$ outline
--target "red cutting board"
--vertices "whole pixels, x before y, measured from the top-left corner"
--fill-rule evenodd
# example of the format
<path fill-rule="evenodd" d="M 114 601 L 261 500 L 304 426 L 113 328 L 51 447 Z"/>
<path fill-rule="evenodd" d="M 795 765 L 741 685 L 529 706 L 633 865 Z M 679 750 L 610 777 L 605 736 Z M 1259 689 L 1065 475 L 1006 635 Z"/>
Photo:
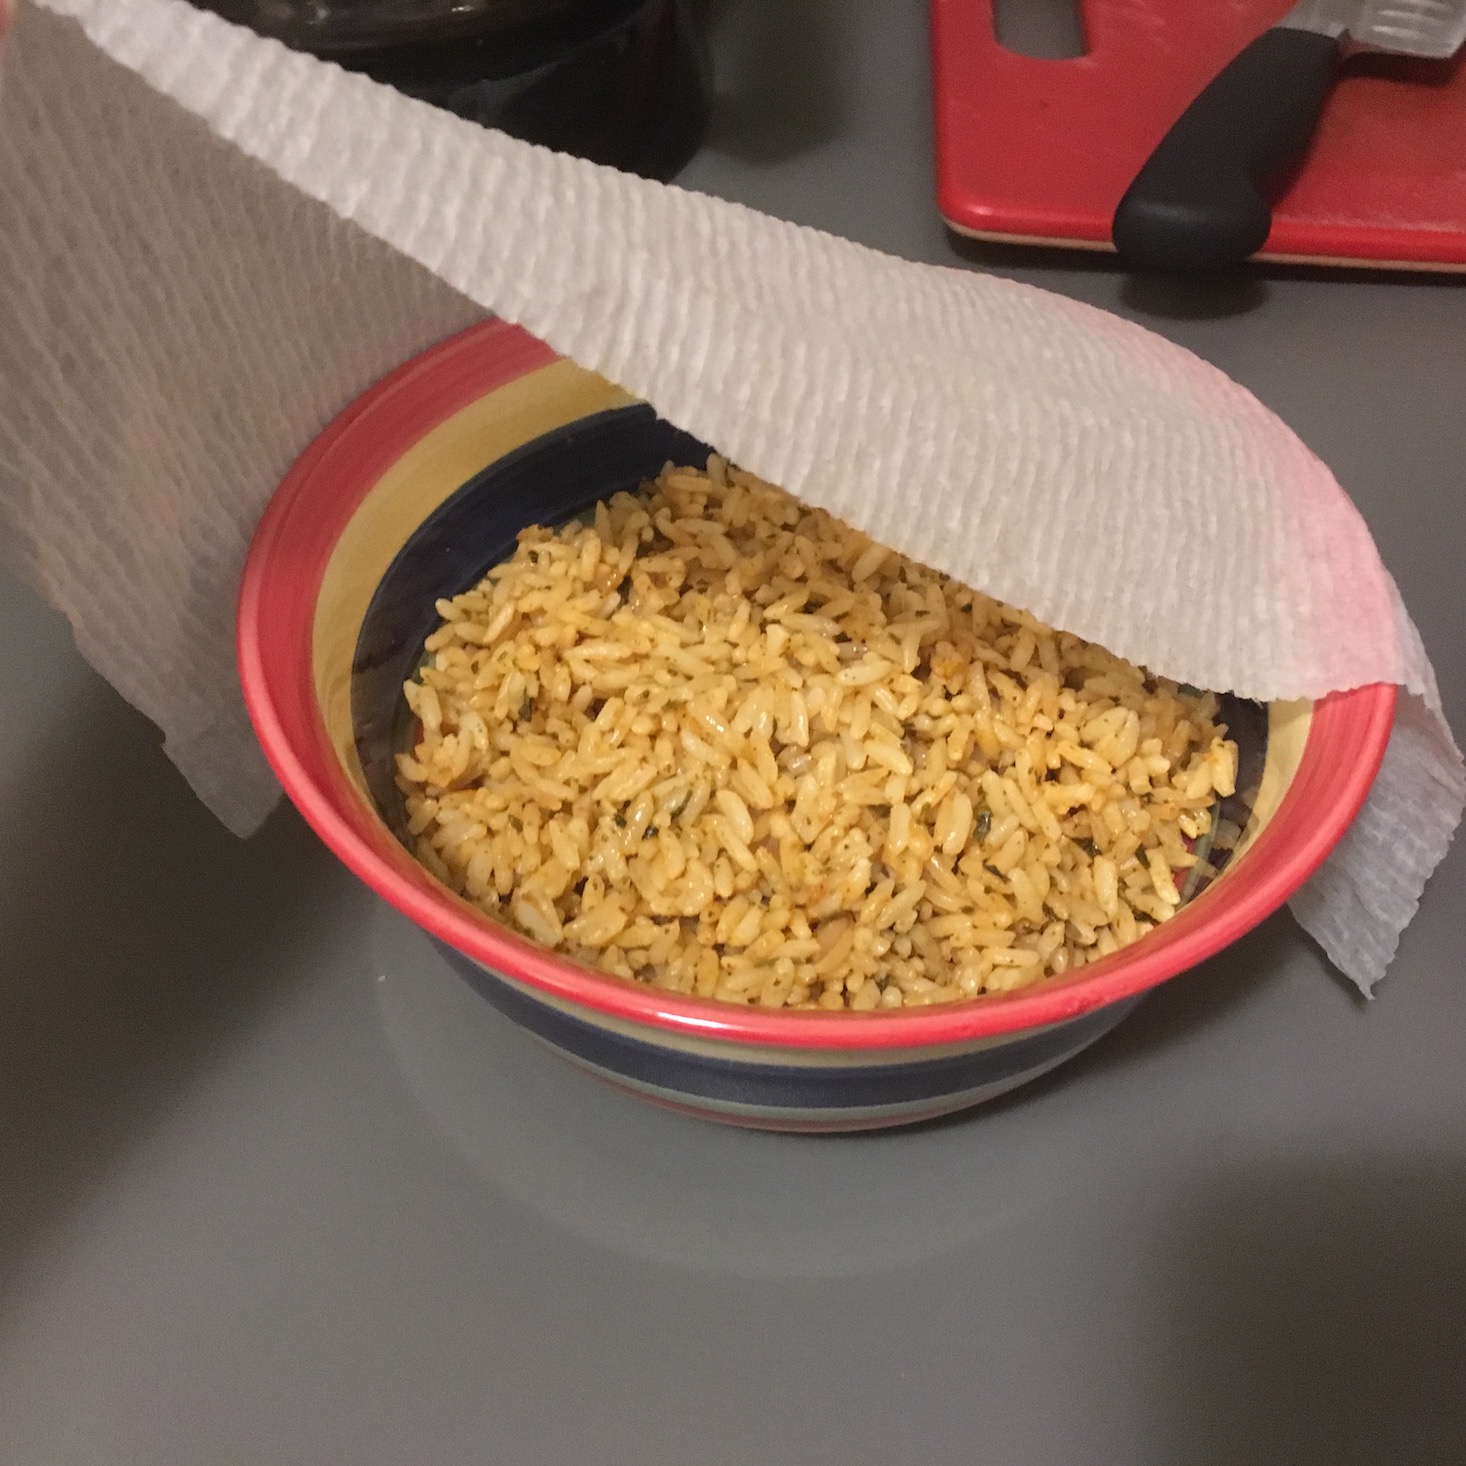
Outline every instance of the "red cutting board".
<path fill-rule="evenodd" d="M 1174 120 L 1227 61 L 1291 7 L 1291 0 L 1080 0 L 1089 53 L 1073 60 L 1035 59 L 1015 54 L 996 42 L 992 0 L 931 0 L 939 209 L 952 228 L 982 238 L 1109 249 L 1112 213 L 1131 180 Z M 1362 55 L 1351 60 L 1327 107 L 1305 165 L 1275 207 L 1273 228 L 1260 258 L 1405 268 L 1466 270 L 1466 70 L 1459 65 Z"/>

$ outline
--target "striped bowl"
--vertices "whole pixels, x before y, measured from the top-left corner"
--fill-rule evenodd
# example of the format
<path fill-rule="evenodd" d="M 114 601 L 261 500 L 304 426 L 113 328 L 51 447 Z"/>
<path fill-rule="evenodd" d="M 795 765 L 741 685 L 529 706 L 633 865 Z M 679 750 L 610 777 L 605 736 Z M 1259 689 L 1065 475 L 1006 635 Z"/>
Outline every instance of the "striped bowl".
<path fill-rule="evenodd" d="M 436 618 L 434 601 L 463 591 L 512 548 L 517 531 L 530 523 L 560 521 L 656 473 L 667 460 L 700 461 L 707 450 L 602 379 L 580 369 L 520 330 L 492 320 L 447 341 L 393 373 L 343 412 L 292 467 L 259 526 L 246 566 L 239 609 L 238 650 L 243 689 L 259 738 L 288 795 L 332 850 L 375 891 L 421 925 L 478 993 L 549 1046 L 612 1083 L 660 1103 L 735 1124 L 790 1130 L 849 1130 L 908 1123 L 979 1103 L 1059 1065 L 1121 1021 L 1146 990 L 1218 951 L 1274 911 L 1316 868 L 1356 814 L 1382 757 L 1394 714 L 1394 688 L 1376 685 L 1304 704 L 1234 704 L 1225 713 L 1241 746 L 1244 796 L 1229 813 L 1243 832 L 1234 849 L 1210 855 L 1221 874 L 1165 925 L 1121 953 L 1021 992 L 893 1013 L 780 1012 L 672 995 L 575 964 L 513 932 L 451 893 L 415 862 L 394 834 L 401 812 L 391 758 L 409 732 L 400 691 Z"/>

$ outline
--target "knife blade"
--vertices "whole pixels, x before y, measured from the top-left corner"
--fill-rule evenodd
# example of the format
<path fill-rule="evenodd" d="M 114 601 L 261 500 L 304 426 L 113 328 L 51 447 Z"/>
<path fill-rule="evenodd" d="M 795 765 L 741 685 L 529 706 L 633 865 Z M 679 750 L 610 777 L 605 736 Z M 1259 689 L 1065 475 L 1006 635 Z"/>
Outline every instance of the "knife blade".
<path fill-rule="evenodd" d="M 1361 0 L 1347 0 L 1302 0 L 1279 25 L 1327 34 L 1345 35 L 1360 48 L 1431 59 L 1450 59 L 1466 41 L 1466 4 L 1445 0 Z M 1358 12 L 1340 31 L 1335 31 L 1328 12 L 1355 10 Z M 1321 13 L 1316 21 L 1313 12 Z"/>
<path fill-rule="evenodd" d="M 1174 271 L 1218 268 L 1243 261 L 1264 245 L 1271 227 L 1271 199 L 1301 163 L 1346 54 L 1361 50 L 1438 60 L 1452 58 L 1466 41 L 1466 0 L 1302 0 L 1276 24 L 1256 38 L 1208 84 L 1161 140 L 1122 198 L 1113 218 L 1112 233 L 1117 251 L 1131 267 Z"/>

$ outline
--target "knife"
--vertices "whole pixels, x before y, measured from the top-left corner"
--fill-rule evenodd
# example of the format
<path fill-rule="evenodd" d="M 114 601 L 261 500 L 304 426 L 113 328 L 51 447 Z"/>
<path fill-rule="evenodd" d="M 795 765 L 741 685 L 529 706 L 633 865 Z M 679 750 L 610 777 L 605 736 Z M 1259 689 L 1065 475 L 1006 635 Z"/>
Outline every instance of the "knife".
<path fill-rule="evenodd" d="M 1270 200 L 1301 162 L 1346 55 L 1361 50 L 1436 59 L 1452 58 L 1466 40 L 1466 0 L 1301 0 L 1282 20 L 1254 40 L 1212 80 L 1165 135 L 1122 198 L 1113 218 L 1113 241 L 1121 257 L 1134 268 L 1176 271 L 1215 268 L 1243 261 L 1264 245 L 1271 226 Z"/>

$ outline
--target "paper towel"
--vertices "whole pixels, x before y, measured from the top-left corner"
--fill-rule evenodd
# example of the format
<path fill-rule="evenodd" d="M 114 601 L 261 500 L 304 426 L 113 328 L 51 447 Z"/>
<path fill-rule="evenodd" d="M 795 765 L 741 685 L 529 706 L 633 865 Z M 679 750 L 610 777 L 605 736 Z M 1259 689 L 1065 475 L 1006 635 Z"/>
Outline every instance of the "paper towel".
<path fill-rule="evenodd" d="M 9 468 L 0 491 L 22 564 L 71 619 L 84 653 L 165 729 L 169 750 L 202 795 L 239 830 L 262 817 L 272 793 L 242 717 L 227 628 L 248 532 L 289 459 L 333 411 L 394 361 L 486 309 L 519 323 L 748 467 L 912 556 L 1175 679 L 1271 700 L 1390 680 L 1407 689 L 1383 770 L 1351 834 L 1293 905 L 1337 965 L 1367 989 L 1383 970 L 1461 816 L 1466 781 L 1419 638 L 1359 516 L 1324 465 L 1256 399 L 1197 358 L 1137 326 L 1055 295 L 966 271 L 915 265 L 736 205 L 623 175 L 491 133 L 171 0 L 40 0 L 19 10 L 0 100 L 0 192 L 23 221 L 0 232 L 0 270 L 22 286 L 2 305 L 0 449 Z"/>

